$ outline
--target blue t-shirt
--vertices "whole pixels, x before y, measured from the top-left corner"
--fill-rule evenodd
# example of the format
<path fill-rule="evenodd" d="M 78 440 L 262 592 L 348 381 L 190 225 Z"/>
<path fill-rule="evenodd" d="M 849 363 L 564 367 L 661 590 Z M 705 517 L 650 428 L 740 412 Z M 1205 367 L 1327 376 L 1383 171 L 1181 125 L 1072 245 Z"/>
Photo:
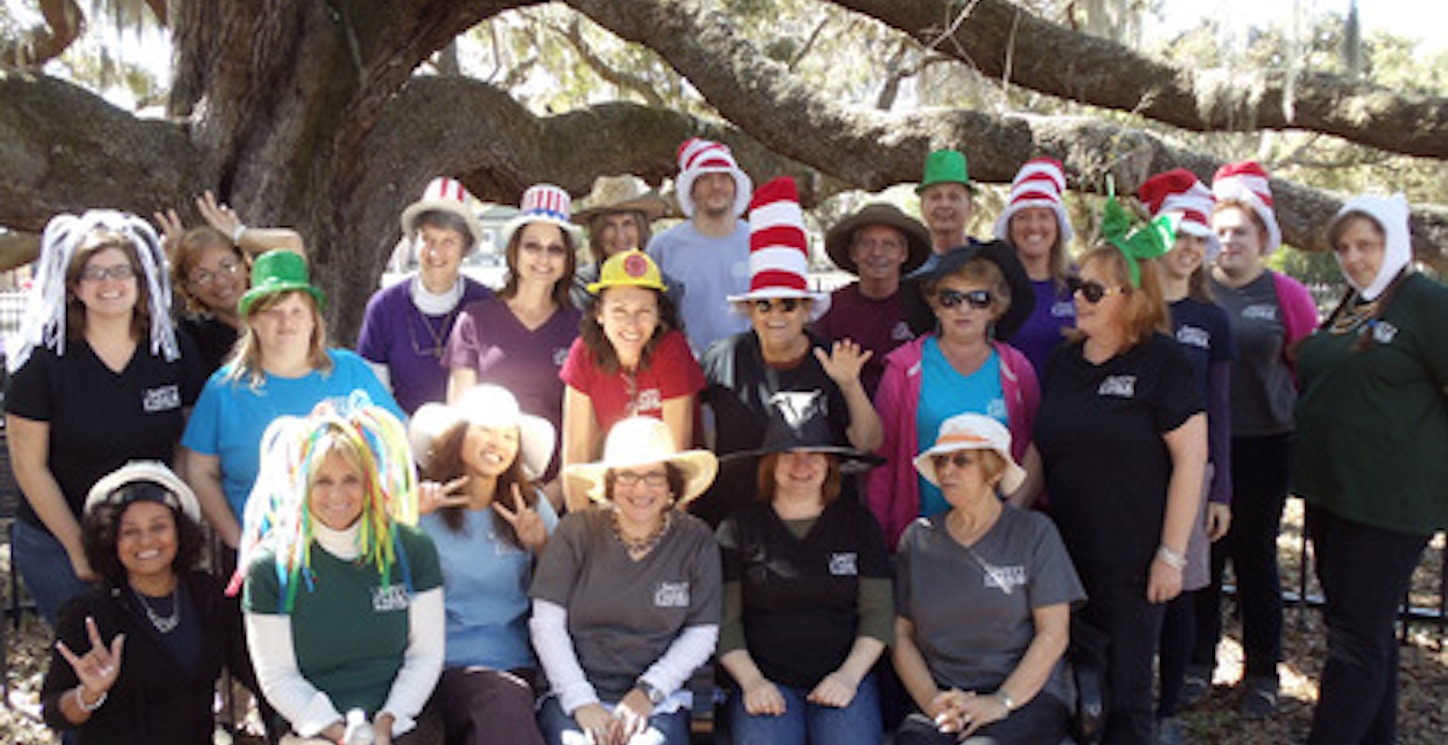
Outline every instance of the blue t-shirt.
<path fill-rule="evenodd" d="M 335 348 L 327 351 L 333 362 L 333 369 L 327 373 L 316 370 L 297 378 L 283 378 L 267 375 L 261 385 L 254 388 L 246 378 L 227 380 L 233 365 L 228 364 L 211 375 L 197 401 L 181 440 L 181 445 L 197 453 L 220 457 L 223 490 L 234 513 L 240 521 L 259 468 L 259 448 L 263 433 L 277 416 L 306 416 L 319 403 L 327 398 L 346 397 L 359 389 L 366 392 L 374 403 L 386 408 L 401 420 L 407 420 L 393 397 L 381 384 L 365 361 L 353 352 Z"/>
<path fill-rule="evenodd" d="M 524 549 L 517 548 L 496 533 L 493 509 L 464 511 L 464 525 L 460 531 L 449 530 L 440 515 L 435 513 L 422 516 L 418 524 L 433 540 L 439 554 L 444 584 L 446 623 L 446 667 L 482 666 L 498 670 L 512 670 L 537 665 L 530 643 L 527 622 L 530 603 L 527 593 L 532 581 L 533 554 Z M 558 520 L 550 502 L 539 492 L 535 508 L 551 536 Z M 511 497 L 503 503 L 511 507 Z"/>
<path fill-rule="evenodd" d="M 1008 415 L 1001 378 L 999 355 L 992 349 L 986 361 L 971 375 L 963 376 L 953 368 L 940 350 L 936 338 L 932 335 L 923 343 L 921 394 L 915 417 L 922 450 L 934 441 L 941 425 L 946 419 L 961 413 L 976 413 L 985 415 L 1007 425 Z M 949 510 L 950 506 L 940 489 L 922 477 L 918 477 L 920 489 L 920 516 L 927 517 Z"/>
<path fill-rule="evenodd" d="M 700 357 L 716 341 L 747 330 L 750 322 L 746 316 L 733 312 L 727 297 L 747 294 L 750 284 L 749 225 L 740 219 L 730 236 L 718 238 L 701 234 L 689 220 L 654 236 L 646 251 L 658 265 L 660 271 L 682 287 L 669 286 L 670 294 L 678 304 L 684 330 L 695 356 Z"/>

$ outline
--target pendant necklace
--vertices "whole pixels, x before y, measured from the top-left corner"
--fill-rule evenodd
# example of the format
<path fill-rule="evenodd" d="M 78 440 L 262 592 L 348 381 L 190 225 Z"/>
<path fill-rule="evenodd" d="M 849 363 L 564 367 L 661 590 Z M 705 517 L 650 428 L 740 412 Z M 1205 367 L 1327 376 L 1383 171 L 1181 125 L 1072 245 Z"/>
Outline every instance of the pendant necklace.
<path fill-rule="evenodd" d="M 180 603 L 175 590 L 169 595 L 172 605 L 170 613 L 164 616 L 157 613 L 145 596 L 137 591 L 132 587 L 132 591 L 143 608 L 150 623 L 162 634 L 169 634 L 179 625 L 180 617 Z"/>

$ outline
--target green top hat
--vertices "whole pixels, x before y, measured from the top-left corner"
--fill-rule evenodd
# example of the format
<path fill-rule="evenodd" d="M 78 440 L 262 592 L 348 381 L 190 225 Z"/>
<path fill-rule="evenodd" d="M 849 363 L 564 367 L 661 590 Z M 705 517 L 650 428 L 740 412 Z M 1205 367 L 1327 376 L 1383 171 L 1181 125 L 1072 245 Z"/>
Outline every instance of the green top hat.
<path fill-rule="evenodd" d="M 263 253 L 255 259 L 252 270 L 251 287 L 239 300 L 239 310 L 242 316 L 246 316 L 250 308 L 260 299 L 276 293 L 297 290 L 305 290 L 313 296 L 320 310 L 325 306 L 325 294 L 310 283 L 309 274 L 305 258 L 293 251 L 277 249 Z"/>
<path fill-rule="evenodd" d="M 942 149 L 930 153 L 926 159 L 923 178 L 916 190 L 917 194 L 922 193 L 929 186 L 941 183 L 959 183 L 974 192 L 974 187 L 969 178 L 966 157 L 961 151 L 950 149 Z"/>

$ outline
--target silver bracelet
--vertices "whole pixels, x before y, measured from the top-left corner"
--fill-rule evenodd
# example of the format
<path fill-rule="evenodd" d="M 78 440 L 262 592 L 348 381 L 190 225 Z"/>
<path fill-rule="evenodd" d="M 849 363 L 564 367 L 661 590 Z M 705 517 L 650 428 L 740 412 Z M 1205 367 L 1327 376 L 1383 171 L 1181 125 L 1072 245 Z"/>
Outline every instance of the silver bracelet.
<path fill-rule="evenodd" d="M 1187 558 L 1183 553 L 1175 551 L 1163 544 L 1158 547 L 1155 557 L 1170 567 L 1177 570 L 1183 570 L 1187 564 Z"/>
<path fill-rule="evenodd" d="M 98 699 L 91 704 L 86 704 L 82 694 L 83 686 L 78 685 L 74 690 L 74 694 L 77 706 L 83 711 L 88 714 L 94 712 L 104 705 L 108 697 L 108 691 L 103 691 Z"/>
<path fill-rule="evenodd" d="M 1016 710 L 1016 706 L 1014 701 L 1010 695 L 1003 689 L 998 689 L 995 694 L 998 699 L 1005 708 L 1008 715 Z"/>
<path fill-rule="evenodd" d="M 242 236 L 248 229 L 246 225 L 239 223 L 230 236 L 233 244 L 239 244 Z"/>

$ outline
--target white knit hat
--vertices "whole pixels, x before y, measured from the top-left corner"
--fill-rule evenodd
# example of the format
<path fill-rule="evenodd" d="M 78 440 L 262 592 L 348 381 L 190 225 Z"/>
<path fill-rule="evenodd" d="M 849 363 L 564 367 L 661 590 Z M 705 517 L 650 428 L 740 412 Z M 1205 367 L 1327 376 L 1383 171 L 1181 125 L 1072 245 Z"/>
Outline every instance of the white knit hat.
<path fill-rule="evenodd" d="M 410 239 L 415 231 L 417 218 L 426 212 L 441 212 L 453 215 L 463 220 L 469 232 L 471 240 L 465 254 L 476 250 L 483 237 L 481 224 L 471 207 L 472 196 L 458 180 L 448 177 L 438 177 L 429 182 L 421 198 L 404 209 L 400 218 L 400 225 L 405 238 Z"/>
<path fill-rule="evenodd" d="M 750 236 L 750 285 L 748 293 L 726 297 L 732 303 L 777 298 L 812 299 L 812 319 L 816 319 L 828 309 L 830 295 L 809 290 L 808 265 L 808 244 L 795 183 L 791 177 L 785 176 L 770 181 L 756 190 L 749 212 Z"/>
<path fill-rule="evenodd" d="M 727 173 L 735 180 L 736 190 L 733 214 L 742 215 L 750 203 L 752 191 L 752 179 L 739 168 L 730 148 L 724 144 L 700 138 L 691 138 L 680 145 L 678 152 L 679 175 L 676 181 L 676 197 L 685 216 L 692 218 L 695 212 L 695 205 L 691 193 L 694 182 L 701 175 L 709 173 Z"/>
<path fill-rule="evenodd" d="M 1252 207 L 1267 228 L 1269 237 L 1263 248 L 1263 256 L 1268 255 L 1282 244 L 1281 230 L 1276 220 L 1268 173 L 1256 162 L 1251 160 L 1223 165 L 1213 176 L 1212 193 L 1218 203 L 1230 200 L 1239 201 Z"/>
<path fill-rule="evenodd" d="M 1400 193 L 1391 196 L 1363 195 L 1352 198 L 1337 213 L 1334 222 L 1351 213 L 1360 213 L 1369 216 L 1378 224 L 1384 235 L 1385 243 L 1383 260 L 1377 274 L 1367 287 L 1359 287 L 1347 272 L 1343 272 L 1346 281 L 1356 289 L 1365 301 L 1376 300 L 1403 268 L 1413 260 L 1409 224 L 1409 205 L 1404 195 Z"/>
<path fill-rule="evenodd" d="M 1207 247 L 1205 260 L 1210 262 L 1220 253 L 1221 244 L 1212 228 L 1210 219 L 1214 204 L 1212 194 L 1191 171 L 1184 168 L 1177 168 L 1151 177 L 1140 185 L 1138 196 L 1145 202 L 1155 218 L 1170 214 L 1179 216 L 1176 230 L 1206 239 Z"/>
<path fill-rule="evenodd" d="M 1063 195 L 1066 188 L 1066 181 L 1062 164 L 1058 161 L 1048 158 L 1037 158 L 1026 162 L 1014 177 L 1009 203 L 998 218 L 994 228 L 996 239 L 1009 240 L 1009 221 L 1015 213 L 1026 208 L 1050 208 L 1056 215 L 1060 242 L 1064 245 L 1072 239 L 1074 232 L 1064 206 Z"/>

